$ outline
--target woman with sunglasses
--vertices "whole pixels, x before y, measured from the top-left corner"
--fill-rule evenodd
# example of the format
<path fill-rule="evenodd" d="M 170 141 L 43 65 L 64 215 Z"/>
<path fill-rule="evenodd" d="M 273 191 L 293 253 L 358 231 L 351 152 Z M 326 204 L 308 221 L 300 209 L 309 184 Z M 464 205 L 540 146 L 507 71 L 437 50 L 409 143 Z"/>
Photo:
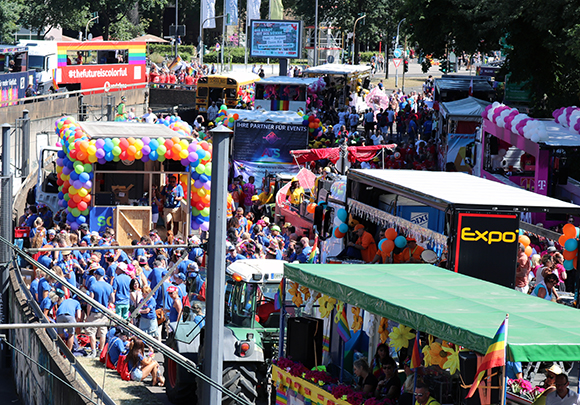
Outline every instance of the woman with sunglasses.
<path fill-rule="evenodd" d="M 394 401 L 398 400 L 401 392 L 401 381 L 398 375 L 396 364 L 392 358 L 388 357 L 382 365 L 382 367 L 384 378 L 379 380 L 375 394 L 376 398 L 382 399 L 387 398 Z"/>
<path fill-rule="evenodd" d="M 557 301 L 559 298 L 556 292 L 554 287 L 558 284 L 559 280 L 557 275 L 553 273 L 549 273 L 544 276 L 544 281 L 536 285 L 531 295 L 551 301 L 553 297 Z"/>

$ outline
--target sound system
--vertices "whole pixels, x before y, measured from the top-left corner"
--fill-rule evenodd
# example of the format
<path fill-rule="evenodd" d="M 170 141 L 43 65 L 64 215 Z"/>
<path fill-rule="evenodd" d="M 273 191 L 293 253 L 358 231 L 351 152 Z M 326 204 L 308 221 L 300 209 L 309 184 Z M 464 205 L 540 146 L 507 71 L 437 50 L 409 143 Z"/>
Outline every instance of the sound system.
<path fill-rule="evenodd" d="M 460 369 L 460 373 L 465 384 L 470 384 L 474 381 L 477 370 L 477 355 L 473 352 L 459 352 Z M 470 388 L 465 389 L 461 387 L 461 394 L 460 396 L 462 405 L 481 405 L 480 397 L 477 391 L 471 398 L 466 398 Z M 496 387 L 500 387 L 500 375 L 501 371 L 498 367 L 491 370 L 491 374 L 496 373 L 491 379 L 491 386 Z M 500 402 L 500 389 L 491 389 L 491 403 L 496 404 Z M 487 375 L 487 372 L 484 377 L 484 379 Z"/>
<path fill-rule="evenodd" d="M 324 324 L 322 319 L 307 317 L 295 317 L 288 319 L 287 328 L 286 357 L 294 361 L 302 363 L 306 368 L 311 369 L 316 366 L 322 364 L 323 325 Z"/>
<path fill-rule="evenodd" d="M 95 194 L 95 205 L 98 206 L 114 206 L 115 204 L 115 194 L 111 192 L 101 192 Z"/>

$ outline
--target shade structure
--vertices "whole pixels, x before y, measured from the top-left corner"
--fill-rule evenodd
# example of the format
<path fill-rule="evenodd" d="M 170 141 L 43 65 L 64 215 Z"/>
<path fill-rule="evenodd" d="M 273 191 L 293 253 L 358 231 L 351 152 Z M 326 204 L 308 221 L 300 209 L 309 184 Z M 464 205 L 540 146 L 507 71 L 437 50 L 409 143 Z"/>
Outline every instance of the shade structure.
<path fill-rule="evenodd" d="M 356 264 L 284 264 L 285 277 L 302 285 L 375 314 L 481 353 L 485 353 L 505 315 L 509 313 L 508 360 L 525 362 L 550 361 L 580 361 L 580 311 L 519 292 L 508 288 L 426 264 L 390 264 L 384 265 Z"/>
<path fill-rule="evenodd" d="M 171 42 L 160 37 L 150 34 L 146 34 L 133 39 L 130 41 L 135 41 L 151 43 L 169 43 Z"/>

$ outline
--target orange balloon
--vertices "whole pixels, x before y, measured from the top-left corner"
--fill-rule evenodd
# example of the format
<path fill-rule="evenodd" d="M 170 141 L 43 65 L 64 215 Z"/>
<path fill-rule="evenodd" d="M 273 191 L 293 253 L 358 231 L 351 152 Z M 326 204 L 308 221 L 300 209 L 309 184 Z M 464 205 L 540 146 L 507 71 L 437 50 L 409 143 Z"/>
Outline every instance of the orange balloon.
<path fill-rule="evenodd" d="M 574 225 L 570 223 L 567 223 L 563 228 L 563 232 L 568 238 L 575 238 L 576 236 L 576 229 Z"/>
<path fill-rule="evenodd" d="M 334 232 L 334 236 L 339 239 L 344 237 L 345 235 L 345 234 L 339 231 L 338 227 L 336 227 Z"/>
<path fill-rule="evenodd" d="M 558 241 L 561 246 L 564 246 L 566 241 L 571 238 L 564 234 L 559 237 Z"/>
<path fill-rule="evenodd" d="M 381 247 L 383 252 L 388 254 L 388 253 L 392 252 L 395 246 L 394 241 L 393 241 L 389 239 L 384 242 L 383 243 Z"/>
<path fill-rule="evenodd" d="M 526 246 L 525 250 L 525 254 L 528 256 L 531 256 L 533 252 L 533 250 L 531 246 Z"/>
<path fill-rule="evenodd" d="M 573 251 L 569 251 L 565 250 L 563 252 L 563 256 L 565 260 L 572 260 L 577 257 L 577 250 Z"/>
<path fill-rule="evenodd" d="M 385 237 L 389 240 L 393 241 L 396 239 L 397 235 L 397 231 L 393 228 L 388 228 L 385 232 Z"/>
<path fill-rule="evenodd" d="M 307 212 L 311 213 L 312 215 L 313 213 L 314 215 L 315 211 L 317 204 L 313 203 L 312 203 L 307 206 Z"/>
<path fill-rule="evenodd" d="M 526 248 L 531 242 L 528 236 L 524 235 L 520 235 L 519 238 L 519 242 L 523 244 Z"/>

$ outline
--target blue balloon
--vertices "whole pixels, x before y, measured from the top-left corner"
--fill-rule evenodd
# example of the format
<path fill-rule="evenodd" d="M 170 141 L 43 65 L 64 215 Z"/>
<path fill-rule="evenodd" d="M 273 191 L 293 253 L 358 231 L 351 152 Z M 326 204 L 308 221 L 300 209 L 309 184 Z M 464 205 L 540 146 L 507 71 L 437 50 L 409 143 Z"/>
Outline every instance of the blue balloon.
<path fill-rule="evenodd" d="M 337 216 L 342 222 L 346 222 L 348 218 L 348 214 L 346 210 L 343 208 L 342 208 L 337 211 Z"/>
<path fill-rule="evenodd" d="M 70 222 L 74 222 L 76 221 L 76 217 L 73 216 L 72 213 L 68 213 L 67 216 L 67 221 Z"/>
<path fill-rule="evenodd" d="M 152 139 L 149 144 L 150 147 L 152 151 L 157 149 L 159 145 L 160 144 L 156 141 L 158 140 Z"/>
<path fill-rule="evenodd" d="M 576 227 L 576 238 L 580 238 L 580 228 L 578 227 Z"/>
<path fill-rule="evenodd" d="M 85 172 L 82 173 L 78 176 L 80 177 L 78 177 L 81 182 L 85 183 L 90 180 L 89 173 Z"/>
<path fill-rule="evenodd" d="M 398 236 L 396 237 L 394 242 L 396 247 L 400 248 L 404 248 L 407 244 L 407 241 L 405 237 L 403 236 Z"/>
<path fill-rule="evenodd" d="M 566 241 L 564 246 L 566 250 L 571 252 L 576 250 L 578 247 L 578 240 L 571 238 Z"/>
<path fill-rule="evenodd" d="M 70 179 L 74 181 L 74 180 L 78 180 L 79 178 L 79 174 L 74 171 L 70 173 Z"/>
<path fill-rule="evenodd" d="M 66 156 L 67 155 L 63 152 L 65 151 L 59 150 L 57 153 L 58 158 L 64 159 Z"/>
<path fill-rule="evenodd" d="M 86 217 L 82 215 L 80 215 L 80 216 L 76 218 L 76 222 L 80 224 L 85 223 L 86 221 Z"/>
<path fill-rule="evenodd" d="M 573 260 L 565 260 L 563 263 L 565 270 L 569 270 L 573 269 Z"/>
<path fill-rule="evenodd" d="M 386 240 L 388 239 L 384 238 L 380 240 L 378 245 L 378 249 L 381 250 L 382 250 L 382 246 L 385 241 L 388 241 Z"/>
<path fill-rule="evenodd" d="M 158 159 L 158 152 L 157 154 L 156 150 L 152 150 L 148 156 L 149 156 L 150 160 L 155 161 Z"/>
<path fill-rule="evenodd" d="M 205 183 L 209 181 L 210 180 L 210 176 L 208 176 L 204 174 L 200 174 L 199 176 L 199 180 L 203 183 Z"/>
<path fill-rule="evenodd" d="M 347 233 L 348 231 L 348 225 L 345 223 L 341 223 L 343 224 L 340 224 L 338 228 L 339 228 L 339 232 L 343 233 Z"/>
<path fill-rule="evenodd" d="M 112 161 L 114 159 L 114 155 L 110 151 L 106 153 L 105 156 L 106 161 Z"/>

